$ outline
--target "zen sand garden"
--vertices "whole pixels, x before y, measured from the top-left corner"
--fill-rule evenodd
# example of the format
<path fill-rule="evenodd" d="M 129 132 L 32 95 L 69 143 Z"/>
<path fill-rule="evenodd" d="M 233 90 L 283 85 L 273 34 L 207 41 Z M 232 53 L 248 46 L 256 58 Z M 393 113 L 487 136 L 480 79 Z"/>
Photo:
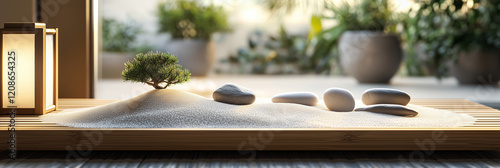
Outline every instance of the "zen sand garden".
<path fill-rule="evenodd" d="M 267 99 L 258 99 L 254 104 L 241 106 L 222 103 L 188 92 L 170 89 L 163 89 L 150 91 L 137 97 L 101 106 L 91 108 L 71 109 L 56 113 L 48 114 L 42 117 L 43 122 L 54 122 L 65 126 L 85 128 L 301 128 L 324 127 L 454 127 L 468 125 L 474 122 L 474 118 L 466 114 L 460 114 L 446 110 L 442 110 L 410 104 L 408 106 L 419 112 L 419 116 L 411 117 L 405 117 L 367 112 L 336 112 L 330 111 L 321 103 L 316 106 L 308 106 L 286 103 L 273 103 Z M 362 106 L 362 102 L 357 101 L 356 106 Z"/>

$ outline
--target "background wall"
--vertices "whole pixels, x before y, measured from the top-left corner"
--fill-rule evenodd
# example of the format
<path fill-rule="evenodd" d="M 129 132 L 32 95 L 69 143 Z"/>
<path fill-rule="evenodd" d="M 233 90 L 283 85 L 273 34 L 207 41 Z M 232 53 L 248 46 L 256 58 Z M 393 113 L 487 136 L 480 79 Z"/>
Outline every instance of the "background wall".
<path fill-rule="evenodd" d="M 90 0 L 41 0 L 41 22 L 45 22 L 48 27 L 55 27 L 59 28 L 59 97 L 64 98 L 86 98 L 93 97 L 92 74 L 91 47 L 90 8 Z"/>
<path fill-rule="evenodd" d="M 4 23 L 7 22 L 32 22 L 36 20 L 36 1 L 34 0 L 4 0 L 0 1 L 0 27 L 3 27 Z"/>

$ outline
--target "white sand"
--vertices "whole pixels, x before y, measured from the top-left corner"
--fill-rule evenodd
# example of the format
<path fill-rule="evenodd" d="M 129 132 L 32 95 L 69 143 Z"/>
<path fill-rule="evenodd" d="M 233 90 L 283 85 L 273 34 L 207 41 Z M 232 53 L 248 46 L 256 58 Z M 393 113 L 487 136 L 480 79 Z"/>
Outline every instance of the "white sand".
<path fill-rule="evenodd" d="M 335 112 L 329 111 L 322 105 L 315 107 L 284 103 L 273 103 L 269 100 L 260 99 L 252 105 L 240 106 L 221 103 L 187 92 L 177 90 L 165 89 L 163 90 L 154 90 L 136 97 L 106 105 L 90 108 L 64 110 L 58 113 L 47 114 L 42 117 L 43 122 L 54 122 L 66 126 L 84 128 L 299 128 L 322 127 L 452 127 L 469 125 L 476 120 L 468 115 L 409 104 L 408 106 L 418 111 L 419 115 L 415 117 L 404 117 L 366 112 Z M 358 106 L 362 106 L 361 102 L 356 102 Z"/>

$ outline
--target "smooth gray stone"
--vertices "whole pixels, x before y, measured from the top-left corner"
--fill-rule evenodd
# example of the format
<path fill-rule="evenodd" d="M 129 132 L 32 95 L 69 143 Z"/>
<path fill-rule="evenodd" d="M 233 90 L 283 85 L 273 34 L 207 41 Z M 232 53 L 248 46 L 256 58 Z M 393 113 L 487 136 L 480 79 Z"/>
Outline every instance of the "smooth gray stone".
<path fill-rule="evenodd" d="M 354 98 L 351 93 L 347 90 L 340 88 L 329 88 L 324 92 L 323 96 L 325 104 L 329 110 L 334 111 L 341 111 L 345 112 L 353 110 L 355 106 L 355 102 Z"/>
<path fill-rule="evenodd" d="M 273 96 L 272 101 L 274 103 L 293 103 L 311 106 L 315 106 L 318 102 L 318 96 L 315 94 L 311 92 L 291 92 L 287 93 L 284 93 Z"/>
<path fill-rule="evenodd" d="M 372 88 L 374 89 L 369 89 L 364 92 L 362 96 L 362 101 L 365 105 L 382 104 L 392 104 L 407 105 L 410 101 L 411 99 L 409 94 L 403 91 L 398 90 L 394 89 L 380 88 Z"/>
<path fill-rule="evenodd" d="M 215 101 L 231 104 L 240 105 L 246 105 L 251 104 L 255 101 L 256 97 L 250 89 L 239 86 L 235 84 L 229 83 L 228 83 L 215 90 L 212 96 Z"/>
<path fill-rule="evenodd" d="M 388 114 L 402 116 L 408 116 L 412 117 L 418 115 L 418 112 L 413 109 L 410 108 L 402 105 L 386 104 L 378 104 L 376 105 L 372 105 L 364 107 L 356 108 L 355 111 L 366 111 L 371 112 Z"/>

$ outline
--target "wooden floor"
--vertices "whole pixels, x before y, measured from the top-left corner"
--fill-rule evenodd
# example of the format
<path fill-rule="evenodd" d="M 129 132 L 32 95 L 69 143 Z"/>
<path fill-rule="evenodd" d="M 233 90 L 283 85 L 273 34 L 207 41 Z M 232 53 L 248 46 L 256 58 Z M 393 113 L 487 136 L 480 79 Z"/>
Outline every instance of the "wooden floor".
<path fill-rule="evenodd" d="M 224 151 L 168 151 L 164 152 L 154 151 L 125 151 L 121 152 L 103 151 L 97 151 L 89 152 L 88 155 L 73 159 L 70 153 L 63 151 L 26 151 L 20 152 L 16 160 L 7 159 L 7 153 L 4 151 L 0 151 L 0 167 L 11 168 L 26 167 L 38 167 L 42 168 L 61 167 L 79 167 L 83 168 L 106 167 L 141 168 L 156 167 L 269 167 L 336 167 L 360 168 L 379 167 L 449 167 L 453 168 L 470 167 L 500 167 L 500 151 L 435 151 L 428 154 L 421 155 L 417 153 L 423 151 L 321 151 L 291 152 L 275 151 L 257 152 L 253 158 L 251 154 L 242 154 L 238 152 Z"/>
<path fill-rule="evenodd" d="M 82 148 L 92 148 L 92 150 L 140 150 L 144 151 L 161 150 L 229 150 L 233 151 L 254 150 L 293 150 L 405 150 L 500 150 L 500 111 L 467 100 L 451 99 L 414 99 L 411 103 L 419 105 L 469 114 L 477 118 L 477 122 L 470 126 L 449 128 L 313 128 L 275 129 L 178 129 L 174 128 L 140 129 L 88 129 L 65 127 L 52 123 L 41 122 L 38 116 L 16 116 L 16 130 L 18 150 L 78 150 Z M 75 99 L 60 99 L 60 109 L 90 107 L 114 102 L 116 100 Z M 0 115 L 0 127 L 1 141 L 6 142 L 8 135 L 7 128 L 9 117 Z M 1 149 L 7 149 L 7 144 L 1 145 Z"/>

